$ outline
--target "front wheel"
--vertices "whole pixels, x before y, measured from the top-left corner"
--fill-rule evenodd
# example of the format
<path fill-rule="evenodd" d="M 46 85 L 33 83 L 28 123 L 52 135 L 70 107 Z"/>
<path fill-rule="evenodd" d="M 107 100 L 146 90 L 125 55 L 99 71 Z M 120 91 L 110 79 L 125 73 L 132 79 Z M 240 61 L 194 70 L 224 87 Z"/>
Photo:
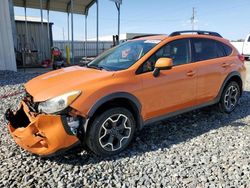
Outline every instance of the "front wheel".
<path fill-rule="evenodd" d="M 113 155 L 119 153 L 127 147 L 131 141 L 134 135 L 136 124 L 135 120 L 133 116 L 130 111 L 124 108 L 118 107 L 117 108 L 113 108 L 106 111 L 101 114 L 94 119 L 93 123 L 89 125 L 90 127 L 87 132 L 86 139 L 86 143 L 90 150 L 92 150 L 96 154 L 102 156 Z"/>
<path fill-rule="evenodd" d="M 227 85 L 222 94 L 220 101 L 219 106 L 222 112 L 229 113 L 231 113 L 236 107 L 238 103 L 240 96 L 240 88 L 238 83 L 234 81 L 232 81 Z"/>

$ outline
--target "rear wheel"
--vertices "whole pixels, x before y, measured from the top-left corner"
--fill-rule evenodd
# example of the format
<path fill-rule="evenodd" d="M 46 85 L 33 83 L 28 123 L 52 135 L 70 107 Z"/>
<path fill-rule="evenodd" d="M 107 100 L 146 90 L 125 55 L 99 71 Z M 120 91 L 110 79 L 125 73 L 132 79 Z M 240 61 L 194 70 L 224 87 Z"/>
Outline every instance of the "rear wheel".
<path fill-rule="evenodd" d="M 238 83 L 234 81 L 232 81 L 227 85 L 222 94 L 219 105 L 221 111 L 227 113 L 231 113 L 236 107 L 238 103 L 240 96 L 240 88 Z"/>
<path fill-rule="evenodd" d="M 116 154 L 120 152 L 126 148 L 131 141 L 134 135 L 136 124 L 133 116 L 130 111 L 124 108 L 116 107 L 118 108 L 113 108 L 106 111 L 102 114 L 98 116 L 94 119 L 93 123 L 89 125 L 90 127 L 87 133 L 86 143 L 90 150 L 92 150 L 95 154 L 103 156 L 112 155 Z"/>

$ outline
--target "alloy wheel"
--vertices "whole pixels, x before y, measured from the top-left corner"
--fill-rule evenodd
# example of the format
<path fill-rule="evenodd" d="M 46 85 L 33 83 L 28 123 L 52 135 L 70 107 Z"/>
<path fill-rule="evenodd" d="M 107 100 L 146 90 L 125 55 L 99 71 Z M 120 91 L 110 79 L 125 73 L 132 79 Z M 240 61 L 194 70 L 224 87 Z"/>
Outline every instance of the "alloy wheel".
<path fill-rule="evenodd" d="M 102 148 L 107 151 L 114 151 L 118 150 L 127 143 L 131 134 L 131 126 L 132 126 L 131 122 L 128 117 L 122 114 L 114 114 L 105 120 L 102 125 L 99 134 L 99 142 Z"/>
<path fill-rule="evenodd" d="M 237 87 L 233 85 L 231 85 L 227 90 L 225 93 L 224 100 L 224 105 L 225 107 L 228 111 L 232 111 L 235 107 L 237 104 L 239 96 L 239 91 Z"/>

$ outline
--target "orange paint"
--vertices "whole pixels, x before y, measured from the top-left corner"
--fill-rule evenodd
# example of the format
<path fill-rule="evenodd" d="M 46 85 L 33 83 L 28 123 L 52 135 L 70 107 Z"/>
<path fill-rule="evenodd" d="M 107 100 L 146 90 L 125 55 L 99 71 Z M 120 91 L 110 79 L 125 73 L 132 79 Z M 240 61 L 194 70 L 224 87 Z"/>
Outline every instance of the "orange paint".
<path fill-rule="evenodd" d="M 81 91 L 81 95 L 70 105 L 74 113 L 83 117 L 88 118 L 90 109 L 95 105 L 97 101 L 106 96 L 118 92 L 125 92 L 134 95 L 139 101 L 142 107 L 140 115 L 144 121 L 164 115 L 173 112 L 209 102 L 216 98 L 226 77 L 232 72 L 238 72 L 244 82 L 246 75 L 246 70 L 244 64 L 239 60 L 237 50 L 225 39 L 217 37 L 202 35 L 187 35 L 168 37 L 164 35 L 134 39 L 137 40 L 162 40 L 157 45 L 128 69 L 119 71 L 111 71 L 91 69 L 83 67 L 75 66 L 50 72 L 37 77 L 25 84 L 26 91 L 33 96 L 34 102 L 38 102 L 45 101 L 52 98 L 70 91 Z M 153 76 L 152 71 L 141 74 L 136 74 L 137 69 L 158 50 L 168 43 L 180 39 L 187 39 L 190 38 L 203 38 L 217 40 L 231 47 L 234 50 L 230 56 L 203 61 L 197 62 L 191 62 L 178 66 L 174 66 L 169 70 L 161 70 L 158 77 Z M 36 114 L 36 116 L 29 115 L 29 110 L 23 102 L 24 112 L 29 118 L 31 123 L 25 128 L 14 129 L 10 124 L 9 127 L 10 132 L 18 145 L 32 153 L 43 155 L 51 154 L 60 149 L 66 148 L 79 141 L 76 137 L 66 133 L 63 127 L 60 115 L 54 115 Z M 43 136 L 34 136 L 34 133 L 38 133 Z M 127 55 L 125 51 L 123 55 Z"/>

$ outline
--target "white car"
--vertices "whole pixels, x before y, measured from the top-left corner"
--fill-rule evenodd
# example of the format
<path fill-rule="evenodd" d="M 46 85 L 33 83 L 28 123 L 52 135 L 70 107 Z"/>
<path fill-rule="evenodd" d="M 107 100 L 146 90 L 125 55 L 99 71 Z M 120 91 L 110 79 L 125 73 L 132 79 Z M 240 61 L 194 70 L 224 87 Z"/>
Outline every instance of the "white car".
<path fill-rule="evenodd" d="M 250 55 L 250 33 L 246 38 L 243 44 L 242 53 L 245 57 L 247 59 L 249 59 Z"/>
<path fill-rule="evenodd" d="M 234 45 L 236 47 L 240 54 L 244 55 L 246 60 L 248 60 L 250 57 L 250 34 L 248 34 L 245 40 L 243 41 L 245 42 L 231 42 L 233 46 Z"/>

